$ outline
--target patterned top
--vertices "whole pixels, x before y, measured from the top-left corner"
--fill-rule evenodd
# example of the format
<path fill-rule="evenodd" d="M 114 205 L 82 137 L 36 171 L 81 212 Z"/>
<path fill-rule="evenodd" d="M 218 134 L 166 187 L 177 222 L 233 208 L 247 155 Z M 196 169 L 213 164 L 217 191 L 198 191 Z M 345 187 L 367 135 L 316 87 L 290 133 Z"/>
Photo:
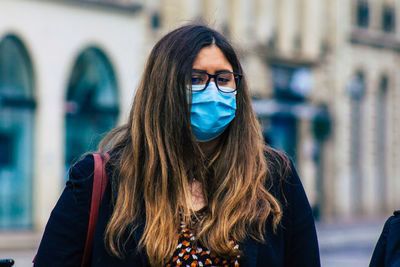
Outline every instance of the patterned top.
<path fill-rule="evenodd" d="M 195 241 L 195 231 L 191 228 L 187 227 L 182 221 L 179 237 L 178 244 L 171 260 L 165 267 L 180 266 L 190 267 L 201 266 L 210 266 L 233 267 L 239 267 L 239 257 L 232 259 L 226 259 L 219 257 L 209 250 L 203 247 Z M 232 242 L 235 249 L 238 249 L 238 245 L 236 245 Z"/>

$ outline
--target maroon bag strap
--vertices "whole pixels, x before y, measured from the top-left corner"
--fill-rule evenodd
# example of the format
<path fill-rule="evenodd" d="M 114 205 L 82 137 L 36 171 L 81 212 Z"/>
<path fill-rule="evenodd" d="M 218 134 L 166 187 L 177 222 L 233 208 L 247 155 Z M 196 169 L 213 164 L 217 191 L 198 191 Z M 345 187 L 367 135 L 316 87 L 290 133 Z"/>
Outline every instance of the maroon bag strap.
<path fill-rule="evenodd" d="M 109 158 L 109 154 L 105 153 L 102 158 L 102 154 L 93 154 L 94 160 L 94 176 L 92 194 L 90 213 L 88 228 L 81 266 L 82 267 L 89 265 L 92 254 L 94 238 L 95 230 L 97 222 L 100 204 L 108 181 L 107 176 L 105 169 L 105 166 Z"/>

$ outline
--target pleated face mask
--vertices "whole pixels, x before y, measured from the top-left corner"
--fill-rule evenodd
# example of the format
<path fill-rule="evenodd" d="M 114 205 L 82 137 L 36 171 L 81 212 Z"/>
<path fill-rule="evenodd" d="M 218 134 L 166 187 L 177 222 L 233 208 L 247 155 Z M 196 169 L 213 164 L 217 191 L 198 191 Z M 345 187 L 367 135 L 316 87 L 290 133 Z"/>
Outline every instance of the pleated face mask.
<path fill-rule="evenodd" d="M 236 91 L 232 88 L 219 86 L 220 90 L 219 91 L 214 82 L 210 82 L 207 87 L 202 91 L 203 85 L 192 85 L 191 122 L 192 130 L 197 140 L 201 142 L 209 141 L 217 137 L 223 133 L 235 116 L 236 108 Z"/>

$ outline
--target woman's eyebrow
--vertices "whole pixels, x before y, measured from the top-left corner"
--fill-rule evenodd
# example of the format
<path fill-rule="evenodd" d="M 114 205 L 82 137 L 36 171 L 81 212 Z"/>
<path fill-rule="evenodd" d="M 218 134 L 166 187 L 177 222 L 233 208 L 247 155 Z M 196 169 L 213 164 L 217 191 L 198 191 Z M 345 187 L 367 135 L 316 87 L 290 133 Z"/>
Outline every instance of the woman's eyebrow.
<path fill-rule="evenodd" d="M 226 69 L 221 69 L 216 71 L 215 72 L 215 73 L 228 72 L 232 72 L 232 70 Z M 205 70 L 199 69 L 192 69 L 193 71 L 200 72 L 206 72 Z"/>
<path fill-rule="evenodd" d="M 234 72 L 232 70 L 228 69 L 221 69 L 223 70 L 218 70 L 214 73 L 218 74 L 216 73 L 229 72 Z"/>
<path fill-rule="evenodd" d="M 205 70 L 197 69 L 192 69 L 192 71 L 201 72 L 207 73 L 206 72 Z"/>

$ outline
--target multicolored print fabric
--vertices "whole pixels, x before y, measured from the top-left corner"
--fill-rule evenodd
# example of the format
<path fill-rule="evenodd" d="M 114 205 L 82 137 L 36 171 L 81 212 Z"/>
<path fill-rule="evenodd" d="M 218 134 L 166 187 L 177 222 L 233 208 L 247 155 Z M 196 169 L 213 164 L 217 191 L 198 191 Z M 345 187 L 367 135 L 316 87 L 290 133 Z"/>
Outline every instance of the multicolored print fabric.
<path fill-rule="evenodd" d="M 189 267 L 204 266 L 210 266 L 233 267 L 239 267 L 239 257 L 235 259 L 229 259 L 229 260 L 218 257 L 212 252 L 209 250 L 205 249 L 198 245 L 194 245 L 195 238 L 195 234 L 193 230 L 189 228 L 182 224 L 181 231 L 179 237 L 178 245 L 170 263 L 167 264 L 166 267 L 181 266 Z M 238 250 L 238 245 L 235 245 L 234 248 Z"/>

